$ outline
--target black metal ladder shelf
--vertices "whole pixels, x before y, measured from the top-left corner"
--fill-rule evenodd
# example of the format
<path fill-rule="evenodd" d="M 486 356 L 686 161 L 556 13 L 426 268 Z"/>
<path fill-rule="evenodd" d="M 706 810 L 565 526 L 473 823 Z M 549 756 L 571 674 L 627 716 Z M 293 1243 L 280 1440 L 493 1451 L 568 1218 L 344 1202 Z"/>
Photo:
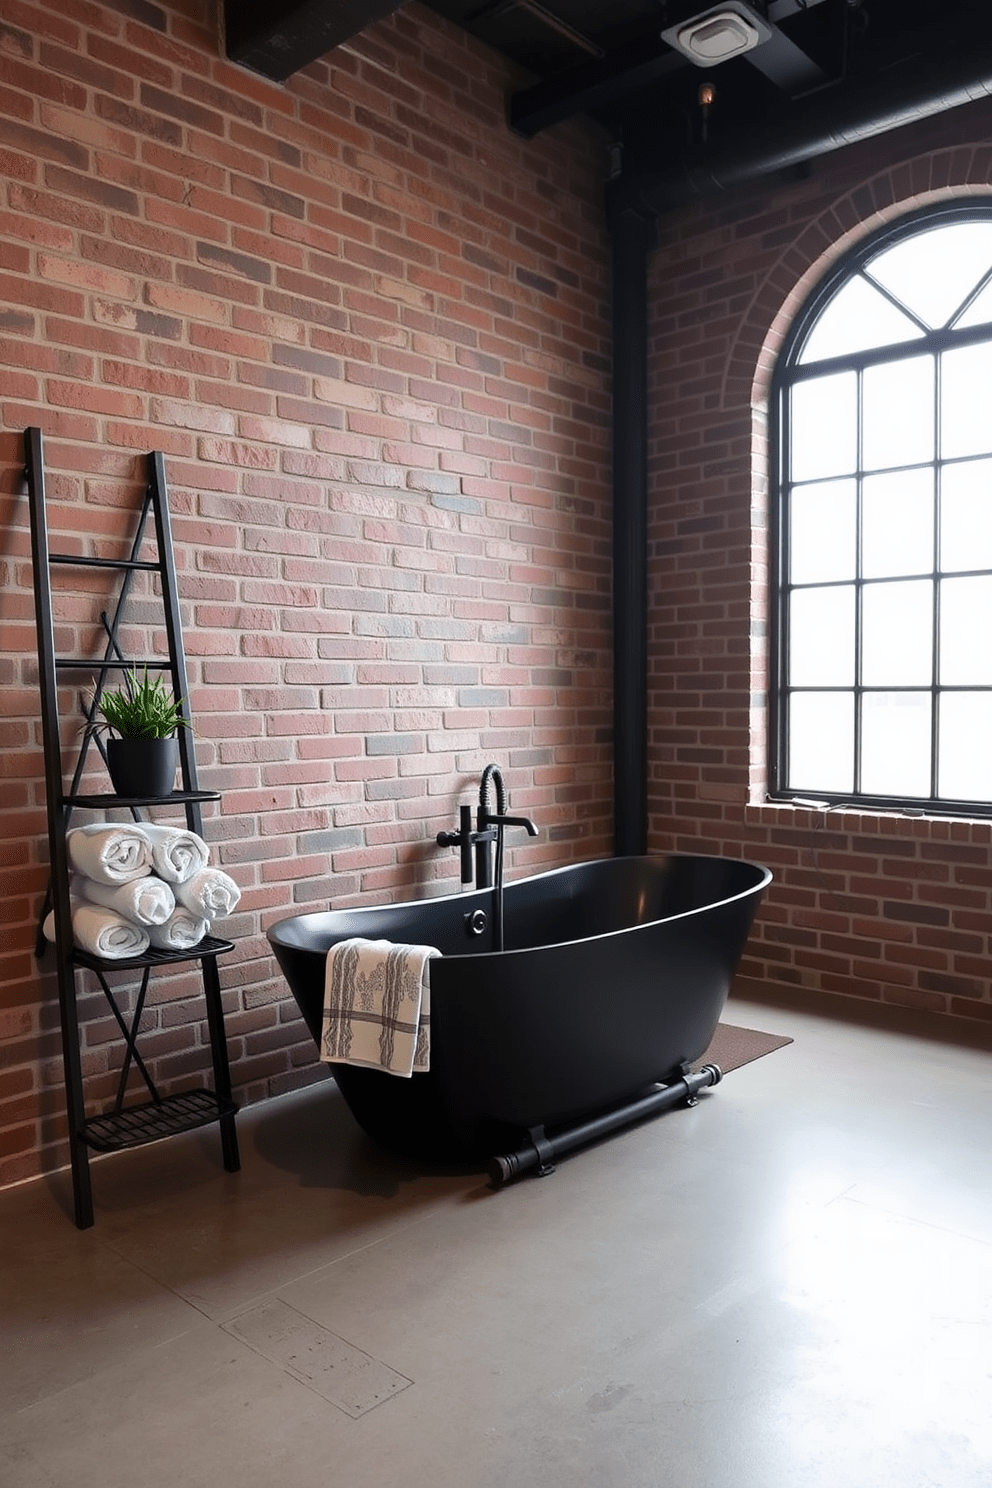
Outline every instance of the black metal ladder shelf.
<path fill-rule="evenodd" d="M 219 792 L 199 790 L 190 728 L 178 729 L 181 788 L 163 800 L 79 792 L 91 741 L 104 753 L 98 736 L 84 726 L 71 784 L 65 790 L 62 759 L 63 735 L 59 712 L 59 674 L 79 670 L 93 673 L 97 681 L 82 723 L 93 723 L 106 679 L 115 672 L 148 666 L 168 675 L 187 724 L 189 696 L 163 454 L 154 452 L 148 455 L 148 480 L 128 557 L 109 559 L 50 552 L 41 429 L 25 430 L 25 473 L 29 496 L 51 877 L 40 919 L 37 950 L 40 958 L 47 944 L 40 925 L 52 911 L 76 1225 L 85 1229 L 94 1223 L 89 1150 L 107 1153 L 219 1122 L 224 1168 L 234 1173 L 240 1165 L 217 957 L 233 948 L 233 943 L 210 935 L 185 951 L 151 950 L 137 957 L 107 960 L 74 947 L 66 834 L 73 811 L 127 808 L 138 821 L 143 807 L 165 805 L 184 815 L 187 828 L 202 836 L 202 802 L 219 800 Z M 139 1027 L 152 971 L 184 962 L 199 962 L 212 1061 L 213 1087 L 162 1096 L 154 1085 L 139 1050 Z M 51 573 L 58 565 L 115 570 L 122 576 L 113 615 L 100 614 L 106 639 L 102 658 L 56 657 Z M 124 1051 L 115 1103 L 108 1113 L 86 1117 L 76 976 L 85 969 L 95 975 L 122 1035 Z M 135 572 L 158 575 L 168 657 L 126 659 L 119 636 Z M 125 1016 L 106 977 L 108 972 L 140 972 L 140 985 L 130 1019 Z M 140 1103 L 124 1104 L 131 1067 L 139 1072 L 151 1098 Z M 151 561 L 140 558 L 151 516 L 157 556 Z"/>

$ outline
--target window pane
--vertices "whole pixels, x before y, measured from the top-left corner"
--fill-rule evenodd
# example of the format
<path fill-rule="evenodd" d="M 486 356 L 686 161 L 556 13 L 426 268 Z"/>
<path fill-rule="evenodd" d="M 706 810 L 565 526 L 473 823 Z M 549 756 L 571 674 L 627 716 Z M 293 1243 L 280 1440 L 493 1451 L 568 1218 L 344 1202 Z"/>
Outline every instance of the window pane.
<path fill-rule="evenodd" d="M 863 466 L 867 471 L 916 464 L 934 458 L 934 361 L 932 357 L 922 357 L 865 369 L 863 385 Z"/>
<path fill-rule="evenodd" d="M 925 468 L 868 477 L 863 482 L 862 551 L 862 575 L 868 578 L 931 573 L 934 567 L 933 469 Z"/>
<path fill-rule="evenodd" d="M 941 695 L 939 716 L 938 795 L 950 799 L 992 802 L 992 749 L 988 746 L 992 733 L 992 695 L 985 693 L 952 693 Z"/>
<path fill-rule="evenodd" d="M 791 698 L 789 728 L 788 789 L 828 791 L 834 793 L 850 792 L 853 788 L 854 701 L 852 693 L 796 693 Z"/>
<path fill-rule="evenodd" d="M 931 743 L 931 693 L 865 693 L 862 705 L 862 735 L 861 790 L 869 794 L 920 797 L 930 795 Z"/>
<path fill-rule="evenodd" d="M 793 583 L 812 583 L 854 578 L 856 561 L 856 486 L 853 480 L 820 483 L 810 486 L 795 487 L 792 492 L 790 506 L 790 576 Z"/>
<path fill-rule="evenodd" d="M 800 383 L 792 388 L 791 399 L 791 472 L 794 482 L 853 473 L 856 467 L 857 439 L 856 379 L 854 373 L 844 373 Z"/>
<path fill-rule="evenodd" d="M 850 584 L 832 588 L 793 591 L 790 603 L 789 662 L 790 684 L 797 687 L 848 686 L 854 684 L 854 588 Z"/>
<path fill-rule="evenodd" d="M 943 326 L 992 264 L 992 223 L 965 222 L 936 227 L 920 232 L 884 251 L 868 263 L 868 272 L 933 329 Z"/>
<path fill-rule="evenodd" d="M 940 617 L 940 682 L 949 686 L 970 686 L 992 684 L 992 577 L 970 577 L 943 580 L 941 584 Z"/>
<path fill-rule="evenodd" d="M 979 460 L 945 467 L 942 474 L 940 563 L 942 571 L 971 570 L 979 568 L 992 568 L 992 460 Z"/>
<path fill-rule="evenodd" d="M 921 329 L 860 275 L 844 285 L 821 313 L 805 343 L 799 362 L 805 364 L 853 352 L 905 342 L 922 334 Z"/>
<path fill-rule="evenodd" d="M 983 344 L 950 351 L 943 354 L 941 366 L 941 454 L 947 458 L 992 452 L 992 345 Z"/>
<path fill-rule="evenodd" d="M 932 679 L 933 582 L 917 580 L 913 581 L 865 585 L 862 604 L 862 680 L 865 686 L 880 687 L 931 685 Z"/>

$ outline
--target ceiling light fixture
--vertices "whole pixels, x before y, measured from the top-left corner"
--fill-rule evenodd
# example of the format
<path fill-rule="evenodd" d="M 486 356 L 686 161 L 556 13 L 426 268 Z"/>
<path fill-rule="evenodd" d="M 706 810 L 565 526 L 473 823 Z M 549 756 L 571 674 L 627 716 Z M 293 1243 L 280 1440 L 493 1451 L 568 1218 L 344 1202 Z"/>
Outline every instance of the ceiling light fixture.
<path fill-rule="evenodd" d="M 662 31 L 661 38 L 698 66 L 710 67 L 751 50 L 771 38 L 772 32 L 759 15 L 742 0 L 725 0 L 725 3 Z"/>

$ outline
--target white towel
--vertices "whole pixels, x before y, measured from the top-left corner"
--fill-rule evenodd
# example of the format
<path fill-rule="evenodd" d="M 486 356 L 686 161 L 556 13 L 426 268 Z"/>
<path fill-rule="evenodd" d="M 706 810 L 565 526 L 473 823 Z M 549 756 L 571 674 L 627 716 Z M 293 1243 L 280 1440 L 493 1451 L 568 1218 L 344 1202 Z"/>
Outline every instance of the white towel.
<path fill-rule="evenodd" d="M 209 850 L 202 838 L 190 830 L 157 823 L 142 823 L 139 828 L 150 845 L 152 866 L 159 877 L 171 884 L 183 883 L 208 863 Z"/>
<path fill-rule="evenodd" d="M 78 948 L 107 960 L 142 956 L 149 946 L 149 937 L 146 931 L 112 910 L 85 902 L 75 902 L 72 906 L 72 922 L 74 943 Z M 48 941 L 55 941 L 54 910 L 46 918 L 43 925 L 43 932 Z"/>
<path fill-rule="evenodd" d="M 429 960 L 441 953 L 432 947 L 350 938 L 331 947 L 326 958 L 324 1010 L 320 1058 L 327 1062 L 338 1061 L 370 1067 L 408 1077 L 416 1070 L 429 1070 L 430 989 Z"/>
<path fill-rule="evenodd" d="M 152 945 L 158 949 L 174 951 L 184 951 L 196 946 L 208 933 L 209 925 L 207 920 L 192 914 L 183 907 L 178 906 L 168 920 L 160 925 L 149 927 L 148 933 Z"/>
<path fill-rule="evenodd" d="M 135 924 L 142 926 L 158 925 L 166 922 L 175 909 L 175 897 L 169 885 L 153 875 L 116 886 L 101 884 L 80 875 L 75 875 L 71 887 L 73 895 L 113 910 Z"/>
<path fill-rule="evenodd" d="M 66 836 L 66 847 L 71 866 L 79 873 L 96 882 L 112 885 L 125 883 L 152 873 L 152 850 L 143 825 L 134 824 L 122 825 L 102 823 L 94 823 L 71 829 Z"/>
<path fill-rule="evenodd" d="M 201 868 L 189 878 L 175 885 L 175 899 L 193 914 L 210 919 L 232 913 L 240 900 L 241 890 L 234 880 L 221 870 L 211 867 Z"/>

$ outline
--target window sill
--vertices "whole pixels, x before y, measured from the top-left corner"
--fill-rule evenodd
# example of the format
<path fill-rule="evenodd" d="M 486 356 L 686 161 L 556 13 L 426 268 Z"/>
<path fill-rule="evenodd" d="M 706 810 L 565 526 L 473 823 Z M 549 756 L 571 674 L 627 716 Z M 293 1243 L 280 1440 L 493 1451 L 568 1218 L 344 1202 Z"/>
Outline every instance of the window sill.
<path fill-rule="evenodd" d="M 797 825 L 822 828 L 829 825 L 845 833 L 918 837 L 936 841 L 968 842 L 992 846 L 992 819 L 933 815 L 920 811 L 860 807 L 852 804 L 814 806 L 801 800 L 767 800 L 749 802 L 745 808 L 745 821 L 748 825 L 786 829 Z"/>

